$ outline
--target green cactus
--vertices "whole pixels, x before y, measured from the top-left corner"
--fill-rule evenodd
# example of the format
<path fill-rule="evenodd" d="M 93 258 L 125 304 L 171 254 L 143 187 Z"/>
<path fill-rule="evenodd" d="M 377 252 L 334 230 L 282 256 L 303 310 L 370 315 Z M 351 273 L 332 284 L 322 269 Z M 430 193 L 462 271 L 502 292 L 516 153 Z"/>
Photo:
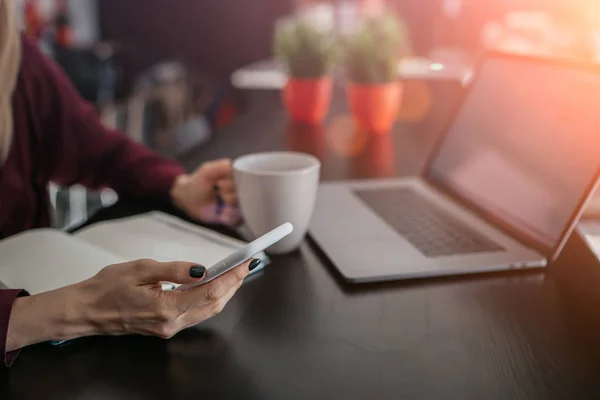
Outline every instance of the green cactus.
<path fill-rule="evenodd" d="M 303 79 L 318 78 L 328 75 L 335 64 L 337 52 L 337 47 L 334 35 L 331 33 L 317 28 L 307 21 L 301 20 L 294 20 L 284 27 L 275 37 L 274 43 L 275 53 L 277 57 L 284 65 L 289 76 Z"/>
<path fill-rule="evenodd" d="M 345 71 L 349 80 L 354 83 L 365 84 L 380 84 L 394 81 L 398 75 L 398 65 L 401 59 L 411 53 L 407 31 L 403 22 L 399 18 L 389 15 L 366 18 L 355 33 L 348 36 L 343 43 Z"/>

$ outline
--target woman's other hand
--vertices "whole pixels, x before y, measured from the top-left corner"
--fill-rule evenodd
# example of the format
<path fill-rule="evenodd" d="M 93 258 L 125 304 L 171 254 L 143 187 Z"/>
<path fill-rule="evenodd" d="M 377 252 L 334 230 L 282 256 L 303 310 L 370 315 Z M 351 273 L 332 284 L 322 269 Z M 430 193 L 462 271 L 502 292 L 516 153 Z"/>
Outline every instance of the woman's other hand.
<path fill-rule="evenodd" d="M 240 222 L 240 214 L 237 207 L 237 193 L 233 178 L 232 162 L 228 159 L 221 159 L 202 164 L 194 173 L 179 176 L 175 181 L 171 190 L 171 197 L 175 205 L 184 211 L 191 217 L 202 222 L 213 223 L 219 223 L 227 225 L 234 225 Z"/>
<path fill-rule="evenodd" d="M 225 306 L 242 284 L 249 271 L 249 261 L 208 283 L 185 291 L 163 291 L 159 282 L 192 283 L 202 278 L 205 272 L 204 267 L 184 262 L 161 263 L 150 260 L 140 260 L 127 263 L 111 265 L 105 268 L 92 278 L 74 285 L 53 291 L 17 299 L 13 307 L 8 328 L 7 352 L 29 345 L 50 340 L 66 340 L 84 336 L 138 334 L 169 338 L 181 330 L 199 323 L 221 312 Z"/>

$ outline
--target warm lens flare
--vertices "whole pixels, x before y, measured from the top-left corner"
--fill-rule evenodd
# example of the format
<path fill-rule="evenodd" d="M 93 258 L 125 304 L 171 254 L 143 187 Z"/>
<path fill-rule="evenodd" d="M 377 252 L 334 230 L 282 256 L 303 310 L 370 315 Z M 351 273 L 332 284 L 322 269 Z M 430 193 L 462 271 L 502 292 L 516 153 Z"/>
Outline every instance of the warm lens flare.
<path fill-rule="evenodd" d="M 328 145 L 333 152 L 346 157 L 354 157 L 363 152 L 368 142 L 368 133 L 364 131 L 356 129 L 355 123 L 350 116 L 345 116 L 334 119 L 327 129 L 327 141 Z"/>

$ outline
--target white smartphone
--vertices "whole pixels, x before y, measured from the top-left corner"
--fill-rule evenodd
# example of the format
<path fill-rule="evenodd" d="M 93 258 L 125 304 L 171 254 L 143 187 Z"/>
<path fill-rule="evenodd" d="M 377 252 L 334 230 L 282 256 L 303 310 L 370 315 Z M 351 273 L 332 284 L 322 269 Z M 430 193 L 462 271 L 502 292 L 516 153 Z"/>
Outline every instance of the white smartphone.
<path fill-rule="evenodd" d="M 242 248 L 231 254 L 215 264 L 207 268 L 205 276 L 202 280 L 189 284 L 180 285 L 174 290 L 187 290 L 207 283 L 220 276 L 253 257 L 255 255 L 261 252 L 290 234 L 293 230 L 292 224 L 288 222 L 283 224 L 249 243 Z"/>

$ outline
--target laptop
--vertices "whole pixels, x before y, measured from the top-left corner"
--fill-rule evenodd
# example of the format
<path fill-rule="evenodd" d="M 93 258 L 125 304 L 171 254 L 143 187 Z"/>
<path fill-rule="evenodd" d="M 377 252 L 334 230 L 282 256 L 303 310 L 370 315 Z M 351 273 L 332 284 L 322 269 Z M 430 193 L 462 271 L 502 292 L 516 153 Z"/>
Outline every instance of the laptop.
<path fill-rule="evenodd" d="M 575 226 L 596 187 L 600 163 L 600 68 L 531 57 L 502 54 L 487 54 L 477 65 L 475 75 L 432 153 L 422 176 L 415 178 L 327 182 L 320 186 L 309 230 L 311 236 L 347 281 L 364 282 L 468 274 L 527 268 L 542 268 L 556 259 Z"/>

